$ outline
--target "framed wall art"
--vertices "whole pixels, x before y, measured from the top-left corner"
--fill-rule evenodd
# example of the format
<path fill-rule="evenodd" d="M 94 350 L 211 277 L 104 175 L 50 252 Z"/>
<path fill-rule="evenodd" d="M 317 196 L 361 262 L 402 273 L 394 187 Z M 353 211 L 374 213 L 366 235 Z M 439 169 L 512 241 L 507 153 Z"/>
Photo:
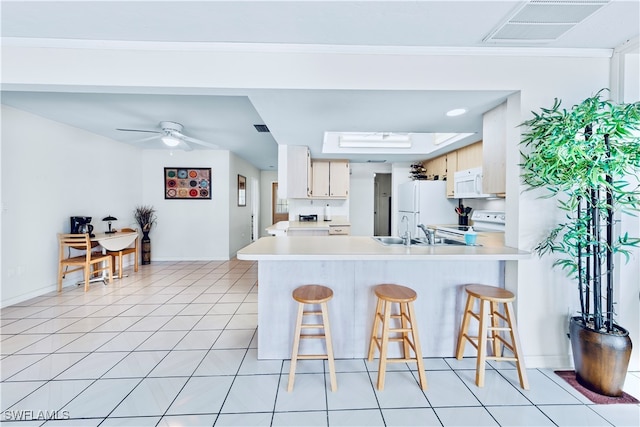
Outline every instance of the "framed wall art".
<path fill-rule="evenodd" d="M 168 167 L 164 167 L 164 183 L 165 199 L 191 199 L 195 200 L 202 199 L 211 199 L 211 168 Z"/>
<path fill-rule="evenodd" d="M 238 193 L 238 206 L 246 206 L 246 177 L 241 175 L 238 175 L 238 181 L 237 185 Z"/>

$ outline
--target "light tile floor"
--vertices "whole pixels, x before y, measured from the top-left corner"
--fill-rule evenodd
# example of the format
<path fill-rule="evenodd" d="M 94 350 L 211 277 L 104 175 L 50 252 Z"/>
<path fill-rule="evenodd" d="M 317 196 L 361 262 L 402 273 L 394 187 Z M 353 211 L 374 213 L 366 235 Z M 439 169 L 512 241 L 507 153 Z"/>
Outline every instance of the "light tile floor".
<path fill-rule="evenodd" d="M 336 360 L 338 392 L 329 391 L 326 361 L 299 361 L 293 393 L 286 392 L 290 361 L 256 359 L 257 291 L 257 264 L 235 260 L 226 262 L 156 262 L 109 286 L 95 283 L 87 293 L 75 285 L 1 310 L 0 363 L 0 422 L 5 426 L 265 426 L 404 426 L 640 426 L 640 405 L 594 405 L 548 369 L 528 369 L 530 391 L 520 390 L 513 365 L 490 365 L 484 389 L 474 385 L 474 359 L 426 358 L 428 391 L 420 391 L 414 365 L 391 364 L 383 393 L 376 390 L 377 360 Z M 640 372 L 630 372 L 624 389 L 635 397 L 640 397 Z"/>

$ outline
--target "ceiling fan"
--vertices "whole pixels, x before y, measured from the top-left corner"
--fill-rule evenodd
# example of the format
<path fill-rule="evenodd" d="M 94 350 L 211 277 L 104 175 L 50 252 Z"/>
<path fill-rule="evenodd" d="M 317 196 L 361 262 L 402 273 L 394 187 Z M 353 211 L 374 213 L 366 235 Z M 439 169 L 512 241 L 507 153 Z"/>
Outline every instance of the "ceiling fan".
<path fill-rule="evenodd" d="M 119 131 L 132 132 L 143 132 L 157 134 L 150 137 L 139 140 L 134 142 L 142 142 L 158 138 L 166 145 L 171 148 L 178 147 L 186 151 L 190 151 L 194 149 L 187 143 L 194 143 L 206 147 L 216 149 L 220 147 L 218 145 L 207 142 L 187 136 L 182 133 L 183 125 L 176 122 L 168 121 L 160 121 L 159 126 L 160 130 L 125 129 L 121 128 L 115 129 Z"/>

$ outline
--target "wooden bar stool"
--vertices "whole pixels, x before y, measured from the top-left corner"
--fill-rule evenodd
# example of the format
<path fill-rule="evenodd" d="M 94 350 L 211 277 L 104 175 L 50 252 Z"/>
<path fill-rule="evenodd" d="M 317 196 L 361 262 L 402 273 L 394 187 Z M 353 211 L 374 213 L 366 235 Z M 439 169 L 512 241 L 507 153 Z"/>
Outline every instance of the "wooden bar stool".
<path fill-rule="evenodd" d="M 492 286 L 473 284 L 464 287 L 467 294 L 467 301 L 457 344 L 456 357 L 459 361 L 462 358 L 467 340 L 477 349 L 476 374 L 476 383 L 478 387 L 484 387 L 485 369 L 485 360 L 508 361 L 515 361 L 517 368 L 521 387 L 525 390 L 529 389 L 528 381 L 514 315 L 512 303 L 515 299 L 514 293 L 504 289 Z M 475 318 L 479 324 L 477 336 L 471 336 L 467 334 L 471 317 Z M 501 345 L 507 348 L 513 353 L 513 357 L 503 357 Z M 487 343 L 490 339 L 492 342 L 493 356 L 487 356 Z M 509 331 L 510 341 L 506 340 L 499 332 Z M 479 312 L 473 312 L 474 302 L 479 300 Z M 498 311 L 502 303 L 504 310 L 504 315 Z M 500 321 L 505 322 L 505 326 L 500 327 Z"/>
<path fill-rule="evenodd" d="M 298 310 L 289 375 L 288 388 L 289 393 L 293 389 L 296 366 L 298 359 L 328 359 L 331 385 L 331 390 L 336 392 L 337 388 L 335 369 L 328 313 L 327 303 L 333 296 L 333 292 L 330 288 L 319 285 L 306 285 L 297 288 L 293 291 L 292 296 L 298 303 Z M 318 354 L 306 355 L 298 354 L 300 341 L 301 338 L 306 339 L 324 339 L 326 346 L 326 354 Z M 303 316 L 322 316 L 322 323 L 303 323 Z M 323 329 L 325 334 L 301 334 L 302 328 L 309 329 Z M 320 305 L 320 311 L 304 311 L 305 305 Z"/>
<path fill-rule="evenodd" d="M 413 361 L 417 363 L 421 389 L 426 391 L 427 385 L 417 327 L 417 323 L 413 303 L 417 298 L 416 292 L 412 289 L 403 286 L 391 284 L 380 284 L 373 289 L 378 299 L 369 348 L 368 360 L 372 362 L 376 345 L 380 353 L 377 386 L 378 390 L 383 390 L 384 386 L 387 363 L 396 363 Z M 402 342 L 403 358 L 387 358 L 389 341 Z M 399 304 L 399 314 L 391 314 L 393 303 Z M 392 328 L 391 323 L 392 319 L 400 320 L 400 327 Z M 411 357 L 410 349 L 414 351 L 415 357 Z M 381 324 L 381 335 L 378 335 L 378 329 Z M 394 336 L 389 337 L 392 332 Z"/>

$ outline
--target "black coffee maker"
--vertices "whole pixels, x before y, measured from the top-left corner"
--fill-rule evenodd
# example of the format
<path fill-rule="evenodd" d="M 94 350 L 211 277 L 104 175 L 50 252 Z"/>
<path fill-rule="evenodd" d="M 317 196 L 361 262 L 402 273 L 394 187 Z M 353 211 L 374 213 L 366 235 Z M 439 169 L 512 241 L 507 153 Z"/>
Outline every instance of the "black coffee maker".
<path fill-rule="evenodd" d="M 84 234 L 89 233 L 90 237 L 96 237 L 92 232 L 94 227 L 90 224 L 92 217 L 80 216 L 71 216 L 70 219 L 70 229 L 72 234 Z"/>

